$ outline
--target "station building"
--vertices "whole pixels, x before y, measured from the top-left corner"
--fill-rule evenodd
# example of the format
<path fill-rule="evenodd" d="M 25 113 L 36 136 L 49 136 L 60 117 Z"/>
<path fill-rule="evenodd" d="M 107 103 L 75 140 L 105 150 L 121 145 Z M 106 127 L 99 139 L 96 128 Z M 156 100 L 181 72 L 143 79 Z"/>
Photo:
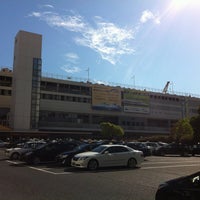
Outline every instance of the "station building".
<path fill-rule="evenodd" d="M 19 30 L 15 38 L 13 69 L 2 67 L 0 71 L 0 129 L 7 128 L 13 131 L 55 132 L 92 134 L 100 132 L 100 122 L 110 122 L 122 126 L 127 136 L 144 135 L 169 134 L 174 123 L 183 118 L 195 116 L 200 105 L 200 98 L 196 95 L 176 93 L 167 91 L 155 91 L 144 88 L 127 87 L 111 84 L 98 84 L 86 79 L 76 79 L 66 76 L 58 77 L 46 74 L 42 74 L 42 35 Z"/>

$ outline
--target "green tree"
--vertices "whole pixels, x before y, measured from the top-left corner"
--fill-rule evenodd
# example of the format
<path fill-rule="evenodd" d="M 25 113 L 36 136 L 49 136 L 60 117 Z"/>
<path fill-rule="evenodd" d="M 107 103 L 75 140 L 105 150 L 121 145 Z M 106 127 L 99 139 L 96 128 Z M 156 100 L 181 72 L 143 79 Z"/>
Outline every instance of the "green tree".
<path fill-rule="evenodd" d="M 109 122 L 103 122 L 100 124 L 101 132 L 102 136 L 108 139 L 117 139 L 121 138 L 124 134 L 124 131 L 122 127 L 118 125 L 113 124 Z"/>
<path fill-rule="evenodd" d="M 199 141 L 200 143 L 200 108 L 199 106 L 198 112 L 198 116 L 193 117 L 190 119 L 190 123 L 193 129 L 194 133 L 194 135 L 193 140 L 196 145 Z"/>
<path fill-rule="evenodd" d="M 171 131 L 171 137 L 175 142 L 180 143 L 191 143 L 193 139 L 193 129 L 190 123 L 190 120 L 188 119 L 182 119 L 178 121 L 174 126 Z"/>

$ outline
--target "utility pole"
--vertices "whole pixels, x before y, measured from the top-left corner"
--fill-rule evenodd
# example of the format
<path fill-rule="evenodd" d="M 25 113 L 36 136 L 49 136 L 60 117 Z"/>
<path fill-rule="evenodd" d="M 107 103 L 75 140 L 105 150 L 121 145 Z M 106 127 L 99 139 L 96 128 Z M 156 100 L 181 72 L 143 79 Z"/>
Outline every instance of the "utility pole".
<path fill-rule="evenodd" d="M 135 89 L 135 75 L 134 75 L 130 78 L 133 79 L 133 86 Z"/>
<path fill-rule="evenodd" d="M 88 83 L 89 81 L 89 66 L 88 69 L 85 70 L 88 72 Z"/>

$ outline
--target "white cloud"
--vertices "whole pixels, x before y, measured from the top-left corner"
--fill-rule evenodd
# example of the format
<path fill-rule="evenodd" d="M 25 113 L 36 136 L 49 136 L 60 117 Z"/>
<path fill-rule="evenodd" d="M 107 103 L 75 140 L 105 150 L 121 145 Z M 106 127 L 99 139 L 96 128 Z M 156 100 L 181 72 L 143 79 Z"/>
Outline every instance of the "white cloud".
<path fill-rule="evenodd" d="M 77 64 L 79 60 L 79 56 L 76 54 L 71 52 L 66 54 L 65 53 L 65 57 L 67 61 L 73 63 L 73 64 Z"/>
<path fill-rule="evenodd" d="M 96 22 L 97 28 L 95 29 L 91 27 L 81 35 L 83 36 L 75 39 L 76 43 L 81 45 L 86 46 L 94 50 L 100 54 L 102 58 L 103 59 L 108 61 L 112 64 L 116 64 L 120 56 L 126 54 L 130 54 L 134 52 L 134 49 L 129 47 L 128 39 L 129 40 L 133 39 L 134 32 L 132 30 L 124 29 L 117 27 L 115 24 L 111 23 L 105 22 L 101 20 Z"/>
<path fill-rule="evenodd" d="M 72 73 L 71 74 L 80 72 L 81 71 L 79 67 L 69 67 L 67 64 L 65 67 L 64 65 L 61 69 L 68 73 Z"/>
<path fill-rule="evenodd" d="M 129 41 L 134 39 L 134 36 L 139 29 L 141 24 L 143 24 L 150 20 L 151 20 L 156 24 L 160 24 L 160 20 L 159 16 L 154 14 L 148 10 L 144 10 L 140 18 L 140 23 L 135 30 L 126 28 L 119 27 L 113 23 L 107 22 L 100 17 L 95 15 L 95 26 L 93 26 L 87 22 L 85 20 L 82 16 L 77 14 L 69 15 L 61 15 L 57 13 L 53 12 L 32 12 L 29 16 L 38 18 L 46 22 L 49 26 L 53 27 L 57 27 L 65 29 L 68 31 L 75 32 L 78 34 L 73 38 L 76 44 L 87 47 L 98 53 L 102 59 L 107 61 L 114 65 L 117 63 L 122 55 L 134 54 L 134 48 L 129 45 Z M 71 62 L 76 62 L 77 60 L 75 57 L 68 55 L 67 59 Z M 52 5 L 46 5 L 51 6 Z"/>
<path fill-rule="evenodd" d="M 54 8 L 54 6 L 49 4 L 46 4 L 41 7 L 51 8 Z"/>
<path fill-rule="evenodd" d="M 37 18 L 41 17 L 41 13 L 39 12 L 33 12 L 27 16 L 34 17 L 39 17 Z"/>
<path fill-rule="evenodd" d="M 153 20 L 156 24 L 160 24 L 160 18 L 156 15 L 151 12 L 152 11 L 146 10 L 144 12 L 143 10 L 140 20 L 141 23 L 145 23 L 150 20 Z"/>
<path fill-rule="evenodd" d="M 75 42 L 79 45 L 85 46 L 95 51 L 100 55 L 102 59 L 106 60 L 112 64 L 116 64 L 119 59 L 121 55 L 134 53 L 134 49 L 130 47 L 128 41 L 133 39 L 134 32 L 126 28 L 121 28 L 112 23 L 107 22 L 103 21 L 101 17 L 96 17 L 97 21 L 95 22 L 97 27 L 92 27 L 90 24 L 86 23 L 83 17 L 79 15 L 67 16 L 51 12 L 32 12 L 29 16 L 35 17 L 46 22 L 49 26 L 54 27 L 58 27 L 66 29 L 66 30 L 79 33 L 79 34 L 75 39 L 74 37 Z"/>

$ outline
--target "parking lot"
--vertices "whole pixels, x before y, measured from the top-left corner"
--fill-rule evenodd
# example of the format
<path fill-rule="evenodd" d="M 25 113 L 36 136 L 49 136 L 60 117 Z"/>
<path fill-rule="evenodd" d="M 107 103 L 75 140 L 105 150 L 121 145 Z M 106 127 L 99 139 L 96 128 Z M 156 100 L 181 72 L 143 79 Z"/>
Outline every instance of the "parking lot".
<path fill-rule="evenodd" d="M 12 199 L 18 200 L 29 199 L 53 200 L 57 199 L 61 200 L 66 199 L 71 199 L 75 200 L 82 199 L 87 199 L 96 200 L 101 199 L 140 200 L 154 200 L 158 185 L 164 181 L 199 171 L 200 167 L 200 157 L 189 157 L 171 156 L 159 157 L 154 156 L 146 157 L 145 161 L 142 164 L 141 168 L 132 169 L 128 169 L 124 167 L 106 168 L 99 169 L 98 171 L 93 172 L 83 169 L 76 169 L 72 167 L 63 167 L 53 164 L 43 164 L 36 166 L 30 166 L 20 162 L 9 161 L 4 156 L 4 152 L 0 150 L 0 184 L 1 188 L 0 193 L 1 199 L 11 200 Z"/>

